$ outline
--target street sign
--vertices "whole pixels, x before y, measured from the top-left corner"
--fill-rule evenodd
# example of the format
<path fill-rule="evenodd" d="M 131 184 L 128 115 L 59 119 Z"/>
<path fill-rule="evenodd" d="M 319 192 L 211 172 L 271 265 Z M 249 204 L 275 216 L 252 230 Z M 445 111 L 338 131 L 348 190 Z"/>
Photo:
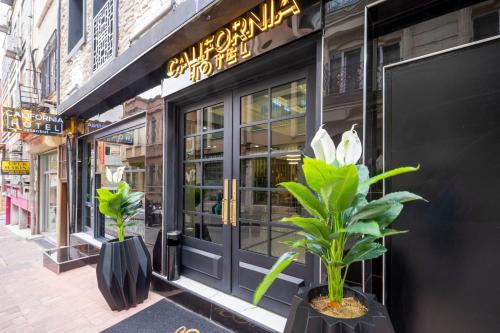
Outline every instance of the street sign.
<path fill-rule="evenodd" d="M 3 160 L 1 163 L 1 171 L 2 175 L 29 175 L 30 173 L 30 162 L 28 161 Z"/>

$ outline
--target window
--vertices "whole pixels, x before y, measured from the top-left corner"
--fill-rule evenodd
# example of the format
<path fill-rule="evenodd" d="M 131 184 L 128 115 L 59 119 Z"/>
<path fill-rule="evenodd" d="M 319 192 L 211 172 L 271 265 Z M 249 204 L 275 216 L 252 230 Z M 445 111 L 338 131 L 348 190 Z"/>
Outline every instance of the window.
<path fill-rule="evenodd" d="M 500 22 L 499 11 L 496 11 L 477 17 L 473 19 L 473 40 L 475 41 L 486 38 L 498 35 L 500 28 Z"/>
<path fill-rule="evenodd" d="M 325 71 L 325 77 L 327 85 L 326 94 L 331 95 L 345 93 L 360 89 L 362 86 L 362 64 L 361 47 L 350 51 L 336 53 L 332 55 Z"/>
<path fill-rule="evenodd" d="M 116 15 L 117 10 L 116 1 L 112 0 L 100 1 L 95 0 L 94 3 L 93 32 L 93 70 L 96 71 L 111 60 L 116 54 L 116 32 L 117 28 Z"/>
<path fill-rule="evenodd" d="M 56 31 L 54 31 L 52 35 L 44 49 L 44 56 L 41 65 L 40 69 L 41 81 L 41 88 L 42 98 L 47 98 L 50 94 L 56 90 Z"/>
<path fill-rule="evenodd" d="M 390 64 L 398 62 L 401 60 L 400 50 L 400 46 L 399 42 L 390 45 L 380 46 L 378 50 L 378 64 L 379 62 L 378 71 L 378 77 L 377 75 L 378 80 L 377 82 L 378 86 L 378 90 L 382 89 L 383 67 Z"/>
<path fill-rule="evenodd" d="M 84 42 L 85 26 L 85 0 L 69 0 L 68 3 L 68 54 L 71 54 L 73 50 L 80 46 Z"/>

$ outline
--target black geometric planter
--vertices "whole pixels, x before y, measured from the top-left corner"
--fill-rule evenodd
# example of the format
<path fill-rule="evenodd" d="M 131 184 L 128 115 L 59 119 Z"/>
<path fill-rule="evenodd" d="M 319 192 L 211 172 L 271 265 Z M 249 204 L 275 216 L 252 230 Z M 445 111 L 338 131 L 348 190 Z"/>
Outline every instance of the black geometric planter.
<path fill-rule="evenodd" d="M 369 310 L 366 314 L 360 317 L 352 319 L 347 319 L 335 318 L 321 314 L 310 306 L 309 301 L 313 298 L 320 295 L 328 295 L 328 288 L 325 284 L 324 286 L 315 287 L 302 290 L 298 295 L 294 296 L 288 318 L 285 328 L 284 333 L 393 333 L 395 332 L 386 309 L 383 305 L 375 301 L 375 295 L 363 294 L 360 290 L 345 286 L 344 289 L 344 297 L 354 297 L 360 301 Z"/>
<path fill-rule="evenodd" d="M 102 244 L 99 259 L 96 270 L 99 289 L 112 310 L 120 310 L 127 309 L 143 302 L 148 296 L 152 272 L 151 261 L 150 255 L 141 237 L 135 236 L 127 238 L 122 242 L 115 240 Z"/>

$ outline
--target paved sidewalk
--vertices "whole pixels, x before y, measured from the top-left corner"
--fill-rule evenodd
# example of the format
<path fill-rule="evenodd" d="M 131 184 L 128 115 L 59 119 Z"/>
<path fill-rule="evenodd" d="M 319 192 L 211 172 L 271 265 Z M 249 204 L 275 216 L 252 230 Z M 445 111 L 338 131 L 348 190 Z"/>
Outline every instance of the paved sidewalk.
<path fill-rule="evenodd" d="M 57 275 L 42 266 L 42 248 L 33 242 L 25 240 L 13 234 L 0 221 L 0 332 L 20 332 L 24 333 L 35 332 L 99 332 L 130 316 L 163 298 L 155 293 L 150 292 L 148 300 L 139 306 L 126 311 L 116 312 L 110 310 L 97 287 L 95 271 L 93 267 L 87 266 Z"/>

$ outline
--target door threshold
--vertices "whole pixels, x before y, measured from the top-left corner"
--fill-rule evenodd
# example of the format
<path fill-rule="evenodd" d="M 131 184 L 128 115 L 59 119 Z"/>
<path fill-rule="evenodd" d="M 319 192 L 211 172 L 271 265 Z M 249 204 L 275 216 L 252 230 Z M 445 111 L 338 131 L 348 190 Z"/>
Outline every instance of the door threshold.
<path fill-rule="evenodd" d="M 248 328 L 248 332 L 258 333 L 257 327 L 262 329 L 262 332 L 283 332 L 286 322 L 286 318 L 270 311 L 254 305 L 248 302 L 234 296 L 225 293 L 184 276 L 181 276 L 179 280 L 173 281 L 167 281 L 165 277 L 153 271 L 155 280 L 153 284 L 157 292 L 166 291 L 165 288 L 169 291 L 164 296 L 189 308 L 192 304 L 195 309 L 191 308 L 194 312 L 199 311 L 199 313 L 212 320 L 216 320 L 221 324 L 237 332 L 247 331 L 230 325 L 235 323 L 243 326 L 245 321 L 251 326 L 258 326 Z M 175 288 L 184 290 L 204 301 L 209 305 L 206 309 L 202 309 L 203 306 L 191 298 L 187 303 L 185 300 L 179 301 L 178 293 L 175 292 Z M 218 307 L 231 315 L 229 316 L 225 315 L 216 308 Z M 232 320 L 220 320 L 224 318 L 229 318 Z M 213 312 L 211 304 L 215 307 Z M 158 286 L 158 281 L 163 286 Z M 174 288 L 168 288 L 169 285 Z"/>

